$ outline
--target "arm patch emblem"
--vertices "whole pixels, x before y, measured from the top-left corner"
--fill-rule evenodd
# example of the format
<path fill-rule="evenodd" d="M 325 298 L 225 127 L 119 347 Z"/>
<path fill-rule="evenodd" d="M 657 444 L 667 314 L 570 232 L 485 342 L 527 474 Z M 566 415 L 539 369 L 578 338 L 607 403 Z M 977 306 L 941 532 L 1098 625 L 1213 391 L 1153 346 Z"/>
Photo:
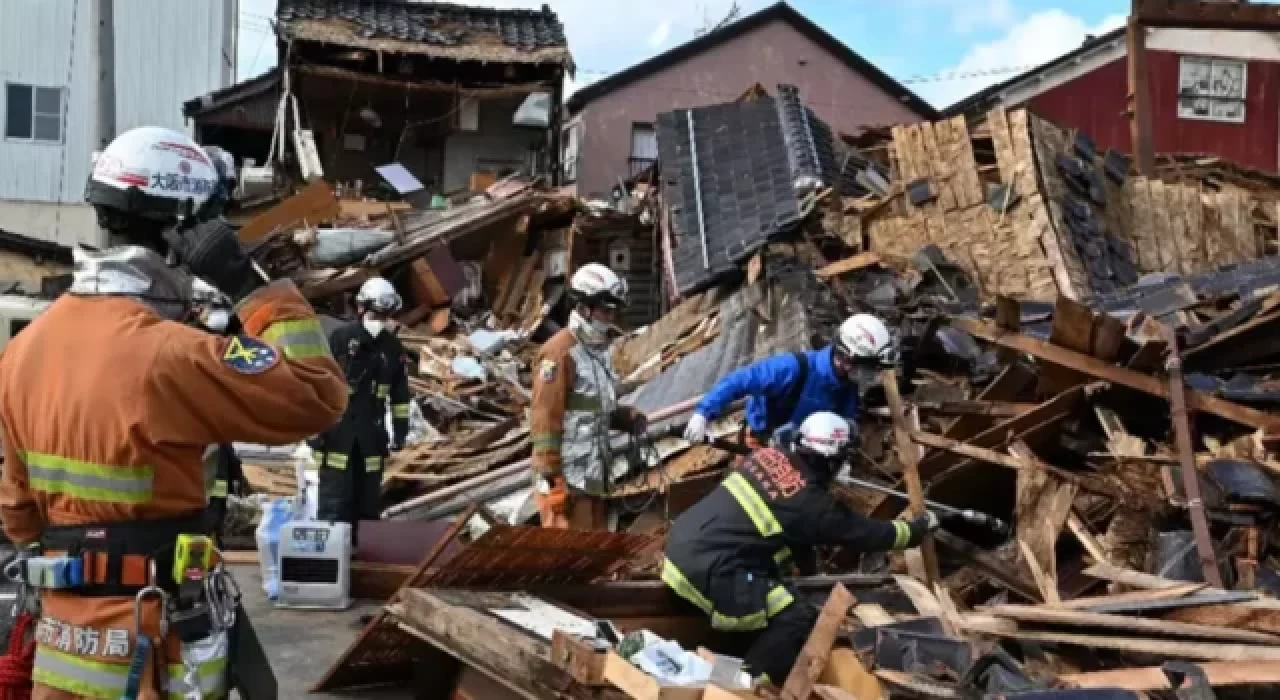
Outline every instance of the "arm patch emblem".
<path fill-rule="evenodd" d="M 223 363 L 237 372 L 250 375 L 259 374 L 273 368 L 279 361 L 279 353 L 270 345 L 258 339 L 242 335 L 230 337 L 222 358 Z"/>

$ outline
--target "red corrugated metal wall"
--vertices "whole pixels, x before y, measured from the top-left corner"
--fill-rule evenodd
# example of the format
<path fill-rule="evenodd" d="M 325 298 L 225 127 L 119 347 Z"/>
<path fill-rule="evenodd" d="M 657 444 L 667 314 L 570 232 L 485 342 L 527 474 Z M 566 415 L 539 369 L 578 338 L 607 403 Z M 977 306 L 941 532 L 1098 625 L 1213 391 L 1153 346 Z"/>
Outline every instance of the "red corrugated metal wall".
<path fill-rule="evenodd" d="M 1155 150 L 1159 153 L 1211 153 L 1241 164 L 1273 172 L 1280 170 L 1280 62 L 1249 61 L 1246 79 L 1246 120 L 1244 125 L 1178 118 L 1177 111 L 1179 53 L 1152 51 L 1148 55 Z M 1127 87 L 1127 59 L 1121 58 L 1034 97 L 1028 103 L 1034 112 L 1058 124 L 1083 130 L 1090 134 L 1100 148 L 1118 148 L 1128 152 L 1130 147 L 1129 121 L 1125 115 Z"/>

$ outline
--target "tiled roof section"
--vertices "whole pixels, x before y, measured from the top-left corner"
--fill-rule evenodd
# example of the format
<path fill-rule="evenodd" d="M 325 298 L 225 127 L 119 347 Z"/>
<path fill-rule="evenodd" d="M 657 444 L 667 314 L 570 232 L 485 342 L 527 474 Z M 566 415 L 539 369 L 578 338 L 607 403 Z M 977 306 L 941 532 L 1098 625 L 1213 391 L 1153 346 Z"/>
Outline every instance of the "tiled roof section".
<path fill-rule="evenodd" d="M 348 40 L 356 44 L 374 45 L 379 42 L 394 42 L 448 50 L 470 46 L 481 46 L 528 54 L 557 50 L 566 54 L 567 42 L 562 23 L 546 3 L 539 9 L 500 9 L 425 2 L 400 2 L 393 0 L 280 0 L 276 14 L 286 36 L 314 40 Z"/>
<path fill-rule="evenodd" d="M 672 259 L 678 291 L 684 296 L 706 288 L 737 271 L 739 265 L 768 241 L 794 229 L 802 220 L 801 205 L 795 187 L 797 180 L 805 177 L 833 183 L 835 170 L 830 128 L 801 104 L 793 88 L 788 91 L 780 85 L 780 99 L 765 98 L 660 114 L 656 125 L 668 208 L 672 215 L 674 233 Z"/>

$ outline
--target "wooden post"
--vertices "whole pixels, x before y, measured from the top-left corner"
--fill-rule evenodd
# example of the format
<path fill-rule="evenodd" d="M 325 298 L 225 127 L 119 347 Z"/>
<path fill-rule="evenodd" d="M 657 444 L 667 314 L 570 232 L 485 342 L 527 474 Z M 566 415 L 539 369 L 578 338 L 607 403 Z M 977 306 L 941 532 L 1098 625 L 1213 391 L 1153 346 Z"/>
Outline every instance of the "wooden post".
<path fill-rule="evenodd" d="M 920 449 L 913 440 L 906 410 L 898 389 L 898 380 L 895 370 L 889 369 L 882 372 L 882 380 L 891 415 L 899 457 L 903 471 L 903 478 L 909 498 L 909 510 L 912 515 L 918 517 L 926 513 L 924 490 L 919 472 Z M 924 564 L 923 578 L 931 588 L 939 579 L 939 572 L 936 551 L 931 537 L 926 537 L 921 544 L 921 554 Z"/>
<path fill-rule="evenodd" d="M 1153 144 L 1149 81 L 1145 44 L 1145 30 L 1136 13 L 1132 12 L 1128 20 L 1127 31 L 1128 94 L 1129 102 L 1128 109 L 1131 129 L 1132 151 L 1139 175 L 1151 176 L 1154 172 L 1154 149 Z"/>
<path fill-rule="evenodd" d="M 856 601 L 853 595 L 841 584 L 835 584 L 805 645 L 781 689 L 781 700 L 808 700 L 816 682 L 826 668 L 832 649 L 842 624 Z"/>

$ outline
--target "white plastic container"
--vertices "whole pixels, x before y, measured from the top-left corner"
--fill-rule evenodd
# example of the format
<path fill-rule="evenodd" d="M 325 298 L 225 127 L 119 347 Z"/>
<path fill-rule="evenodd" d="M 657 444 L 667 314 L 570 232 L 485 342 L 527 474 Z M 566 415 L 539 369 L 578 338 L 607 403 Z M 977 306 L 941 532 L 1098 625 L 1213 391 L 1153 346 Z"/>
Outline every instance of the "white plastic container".
<path fill-rule="evenodd" d="M 294 518 L 294 506 L 292 498 L 277 498 L 265 504 L 261 521 L 255 532 L 255 536 L 260 562 L 260 568 L 264 591 L 267 597 L 272 600 L 277 599 L 279 588 L 279 539 L 281 527 Z"/>

